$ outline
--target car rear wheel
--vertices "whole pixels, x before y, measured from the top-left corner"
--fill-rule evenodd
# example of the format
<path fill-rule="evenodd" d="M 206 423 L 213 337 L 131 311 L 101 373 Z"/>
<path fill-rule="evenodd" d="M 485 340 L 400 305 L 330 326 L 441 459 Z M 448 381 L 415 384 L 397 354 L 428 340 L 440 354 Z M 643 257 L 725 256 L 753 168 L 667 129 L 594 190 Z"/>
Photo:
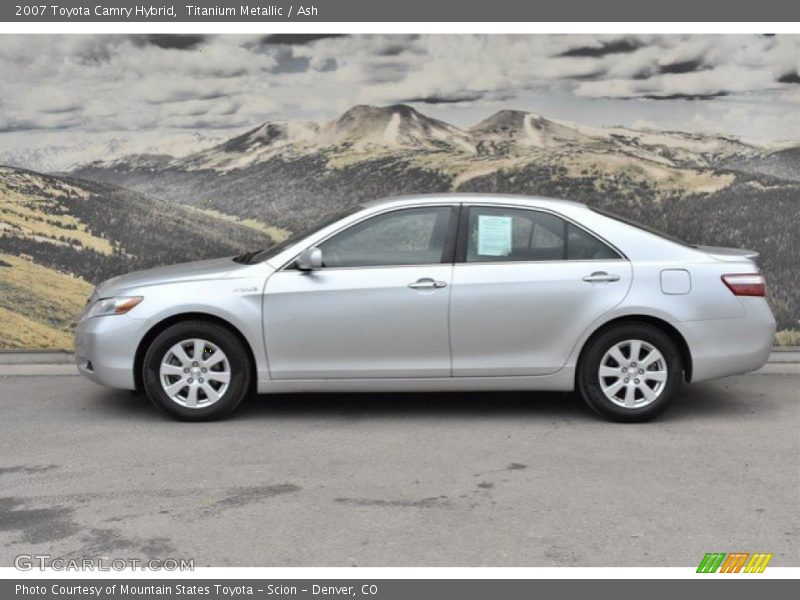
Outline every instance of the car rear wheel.
<path fill-rule="evenodd" d="M 610 419 L 623 422 L 639 422 L 653 418 L 666 408 L 680 388 L 682 380 L 682 367 L 680 354 L 675 344 L 667 334 L 654 326 L 644 323 L 626 323 L 605 331 L 591 340 L 579 365 L 578 378 L 578 389 L 587 404 L 598 413 Z"/>
<path fill-rule="evenodd" d="M 153 404 L 171 416 L 180 420 L 197 421 L 218 419 L 228 414 L 238 406 L 250 390 L 251 366 L 245 347 L 236 335 L 222 325 L 201 321 L 187 321 L 170 326 L 153 340 L 145 355 L 143 377 L 145 392 Z"/>

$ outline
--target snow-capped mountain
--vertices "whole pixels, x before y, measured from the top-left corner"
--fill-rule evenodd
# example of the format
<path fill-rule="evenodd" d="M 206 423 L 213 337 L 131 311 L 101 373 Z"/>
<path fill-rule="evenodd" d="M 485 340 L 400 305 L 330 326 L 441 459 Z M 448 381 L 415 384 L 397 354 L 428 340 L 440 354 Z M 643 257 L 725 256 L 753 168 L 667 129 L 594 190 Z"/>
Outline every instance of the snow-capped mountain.
<path fill-rule="evenodd" d="M 221 172 L 244 170 L 277 157 L 289 159 L 316 154 L 340 160 L 347 155 L 348 162 L 369 160 L 392 154 L 416 154 L 420 157 L 434 157 L 438 163 L 458 163 L 467 171 L 471 171 L 468 163 L 478 161 L 483 172 L 485 159 L 533 159 L 549 161 L 558 156 L 598 153 L 619 153 L 658 167 L 707 168 L 735 160 L 742 165 L 767 151 L 727 136 L 613 127 L 594 127 L 547 118 L 541 115 L 517 110 L 502 110 L 467 130 L 427 116 L 407 105 L 400 104 L 381 107 L 360 105 L 353 107 L 337 118 L 325 123 L 302 121 L 270 121 L 227 140 L 172 159 L 163 153 L 139 153 L 126 155 L 111 151 L 101 160 L 83 162 L 85 166 L 116 171 L 155 170 L 201 171 L 210 170 Z"/>
<path fill-rule="evenodd" d="M 578 127 L 545 118 L 533 113 L 515 110 L 501 110 L 468 130 L 479 142 L 484 151 L 506 151 L 509 145 L 515 145 L 524 148 L 551 148 L 569 144 L 587 144 L 593 141 L 594 136 L 580 131 Z"/>
<path fill-rule="evenodd" d="M 292 145 L 303 145 L 312 142 L 320 129 L 316 123 L 304 121 L 274 121 L 266 123 L 214 146 L 188 155 L 169 166 L 188 170 L 207 169 L 227 170 L 232 169 L 240 169 L 261 161 L 266 160 L 280 150 Z"/>
<path fill-rule="evenodd" d="M 547 118 L 534 113 L 514 110 L 501 110 L 468 130 L 475 141 L 479 153 L 488 155 L 530 151 L 536 149 L 555 151 L 567 149 L 574 150 L 616 150 L 659 164 L 685 164 L 691 166 L 706 166 L 735 158 L 751 157 L 761 153 L 760 149 L 729 136 L 618 127 L 596 127 Z"/>
<path fill-rule="evenodd" d="M 457 127 L 426 116 L 407 105 L 379 107 L 358 105 L 352 108 L 336 119 L 322 124 L 306 121 L 271 121 L 212 147 L 189 155 L 171 163 L 168 167 L 189 170 L 213 169 L 220 171 L 243 169 L 281 154 L 300 155 L 326 150 L 335 150 L 361 153 L 408 150 L 465 152 L 474 155 L 475 147 L 470 135 Z"/>
<path fill-rule="evenodd" d="M 0 149 L 0 164 L 28 169 L 45 173 L 55 173 L 68 172 L 81 166 L 98 161 L 111 164 L 124 158 L 123 162 L 129 163 L 152 162 L 155 157 L 172 160 L 176 157 L 190 154 L 219 142 L 219 138 L 194 132 L 186 134 L 167 136 L 156 141 L 139 141 L 135 139 L 115 137 L 107 139 L 98 139 L 67 145 L 57 145 L 27 148 L 10 148 Z"/>
<path fill-rule="evenodd" d="M 398 177 L 386 165 L 400 169 L 404 177 L 412 168 L 420 174 L 415 182 L 440 180 L 435 189 L 464 189 L 513 172 L 554 169 L 568 181 L 592 176 L 595 187 L 604 177 L 628 188 L 652 188 L 654 196 L 717 192 L 734 182 L 734 172 L 773 173 L 763 166 L 777 161 L 771 149 L 756 147 L 729 136 L 618 127 L 597 127 L 557 120 L 520 110 L 502 110 L 470 128 L 463 129 L 427 116 L 408 106 L 400 104 L 381 107 L 358 105 L 329 122 L 269 121 L 224 141 L 178 158 L 162 153 L 141 153 L 112 157 L 82 165 L 72 171 L 76 175 L 128 187 L 181 203 L 195 204 L 203 202 L 230 210 L 233 202 L 237 207 L 233 214 L 256 217 L 263 212 L 266 199 L 288 184 L 292 195 L 334 175 L 343 177 L 348 187 L 347 174 L 359 171 L 358 182 L 374 181 L 376 187 L 353 190 L 354 198 L 400 187 L 408 192 L 408 182 L 388 182 L 387 178 Z M 785 150 L 780 156 L 780 173 L 790 172 L 798 154 Z"/>
<path fill-rule="evenodd" d="M 103 143 L 91 142 L 85 142 L 72 145 L 58 145 L 33 148 L 11 148 L 0 150 L 0 164 L 17 167 L 25 168 L 41 172 L 52 172 L 67 171 L 96 160 L 101 157 L 118 156 L 126 153 L 123 149 L 125 145 L 121 140 L 109 140 Z"/>
<path fill-rule="evenodd" d="M 474 145 L 468 133 L 452 125 L 429 117 L 406 105 L 398 105 L 380 107 L 361 105 L 355 106 L 333 121 L 323 126 L 316 141 L 318 145 L 325 146 L 347 145 L 359 150 L 374 148 L 405 149 L 446 150 L 474 153 Z"/>

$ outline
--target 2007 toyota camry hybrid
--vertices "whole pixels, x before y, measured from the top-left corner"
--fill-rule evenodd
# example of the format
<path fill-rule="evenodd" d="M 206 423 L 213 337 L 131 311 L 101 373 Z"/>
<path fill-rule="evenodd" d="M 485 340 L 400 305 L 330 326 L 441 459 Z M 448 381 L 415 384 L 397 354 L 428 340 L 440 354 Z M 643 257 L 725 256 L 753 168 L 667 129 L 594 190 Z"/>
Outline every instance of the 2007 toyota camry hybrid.
<path fill-rule="evenodd" d="M 248 393 L 303 392 L 534 390 L 578 391 L 591 408 L 614 421 L 643 421 L 660 413 L 675 396 L 683 381 L 694 382 L 756 370 L 767 361 L 776 325 L 765 298 L 765 283 L 751 251 L 687 245 L 619 217 L 570 201 L 512 196 L 441 195 L 392 199 L 367 204 L 267 249 L 234 257 L 152 269 L 117 277 L 100 284 L 92 295 L 76 330 L 76 358 L 80 372 L 98 383 L 122 389 L 143 389 L 154 404 L 179 420 L 209 420 L 230 413 Z"/>

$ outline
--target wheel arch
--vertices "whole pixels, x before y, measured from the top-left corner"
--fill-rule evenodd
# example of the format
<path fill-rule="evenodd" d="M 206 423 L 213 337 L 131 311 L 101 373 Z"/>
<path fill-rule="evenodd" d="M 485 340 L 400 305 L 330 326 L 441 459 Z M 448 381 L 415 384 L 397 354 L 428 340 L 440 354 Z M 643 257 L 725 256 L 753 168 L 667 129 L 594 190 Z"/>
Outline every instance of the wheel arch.
<path fill-rule="evenodd" d="M 253 349 L 247 339 L 237 327 L 227 320 L 212 314 L 200 312 L 187 312 L 170 316 L 153 325 L 140 340 L 135 354 L 133 371 L 135 388 L 138 392 L 143 390 L 143 374 L 144 360 L 148 347 L 157 336 L 169 327 L 180 322 L 193 321 L 203 321 L 223 326 L 236 336 L 243 345 L 246 351 L 253 375 L 251 384 L 254 388 L 257 377 L 256 363 Z"/>
<path fill-rule="evenodd" d="M 606 331 L 622 324 L 639 323 L 647 324 L 657 328 L 670 337 L 670 338 L 679 350 L 685 382 L 691 382 L 693 366 L 691 353 L 688 344 L 682 334 L 672 324 L 658 317 L 642 314 L 632 314 L 618 317 L 604 323 L 589 335 L 582 346 L 578 357 L 577 366 L 575 370 L 576 386 L 581 363 L 590 344 L 600 335 Z"/>

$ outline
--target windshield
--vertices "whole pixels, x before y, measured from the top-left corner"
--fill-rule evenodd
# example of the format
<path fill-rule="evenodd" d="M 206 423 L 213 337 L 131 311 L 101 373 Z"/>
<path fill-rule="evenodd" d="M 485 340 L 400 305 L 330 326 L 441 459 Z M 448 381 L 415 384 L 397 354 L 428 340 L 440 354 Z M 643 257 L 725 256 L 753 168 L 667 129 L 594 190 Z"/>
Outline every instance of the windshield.
<path fill-rule="evenodd" d="M 588 207 L 593 211 L 604 216 L 611 218 L 642 230 L 675 243 L 692 248 L 696 248 L 697 246 L 652 227 L 603 209 L 601 209 L 594 207 Z"/>
<path fill-rule="evenodd" d="M 355 213 L 364 207 L 360 205 L 356 205 L 345 211 L 336 214 L 332 216 L 322 218 L 311 225 L 304 227 L 288 236 L 287 238 L 266 248 L 237 256 L 234 260 L 241 263 L 248 264 L 252 264 L 266 260 L 273 257 L 292 245 L 300 241 L 307 236 L 344 218 Z"/>

